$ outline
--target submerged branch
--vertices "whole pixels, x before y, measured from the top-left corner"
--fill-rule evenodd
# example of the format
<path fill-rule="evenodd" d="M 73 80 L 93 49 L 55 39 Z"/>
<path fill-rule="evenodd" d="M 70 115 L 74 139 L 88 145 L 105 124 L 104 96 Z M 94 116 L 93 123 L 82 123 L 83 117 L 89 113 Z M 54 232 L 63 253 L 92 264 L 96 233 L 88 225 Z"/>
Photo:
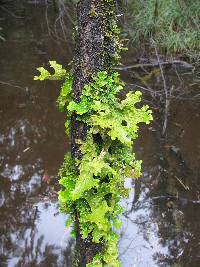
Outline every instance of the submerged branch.
<path fill-rule="evenodd" d="M 193 65 L 187 62 L 179 60 L 173 60 L 171 61 L 158 62 L 150 63 L 145 63 L 137 64 L 126 66 L 116 66 L 115 69 L 116 70 L 126 71 L 132 69 L 145 68 L 145 67 L 149 68 L 158 67 L 161 65 L 163 66 L 167 66 L 178 65 L 183 68 L 192 69 L 193 67 Z"/>

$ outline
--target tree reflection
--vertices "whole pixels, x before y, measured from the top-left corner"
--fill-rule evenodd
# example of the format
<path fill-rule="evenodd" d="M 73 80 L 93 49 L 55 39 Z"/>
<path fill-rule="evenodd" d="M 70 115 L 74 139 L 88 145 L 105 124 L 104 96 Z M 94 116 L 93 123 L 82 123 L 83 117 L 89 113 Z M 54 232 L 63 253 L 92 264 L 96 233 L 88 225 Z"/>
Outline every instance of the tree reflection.
<path fill-rule="evenodd" d="M 6 33 L 6 43 L 1 45 L 0 50 L 1 56 L 0 90 L 1 94 L 0 101 L 0 223 L 0 266 L 67 266 L 71 267 L 71 251 L 73 247 L 73 240 L 66 237 L 66 243 L 62 248 L 60 242 L 61 236 L 56 236 L 57 230 L 54 226 L 60 227 L 60 235 L 64 235 L 64 218 L 58 215 L 58 208 L 55 203 L 57 189 L 57 172 L 63 159 L 63 155 L 67 149 L 64 130 L 64 117 L 57 110 L 55 103 L 58 93 L 55 89 L 58 85 L 39 84 L 32 81 L 34 74 L 35 68 L 47 61 L 47 53 L 55 52 L 55 43 L 47 36 L 45 16 L 42 8 L 37 8 L 33 5 L 26 7 L 26 15 L 21 1 L 16 1 L 13 14 L 17 14 L 19 8 L 25 17 L 20 20 L 1 11 L 0 15 L 4 17 L 3 28 Z M 46 169 L 51 179 L 48 185 L 41 179 Z M 40 45 L 46 52 L 41 55 L 36 48 Z M 65 43 L 62 51 L 67 53 Z M 10 11 L 11 5 L 5 7 Z M 42 205 L 43 201 L 47 205 Z M 67 56 L 71 57 L 68 52 Z"/>
<path fill-rule="evenodd" d="M 169 139 L 166 144 L 162 142 L 159 149 L 158 145 L 154 146 L 155 141 L 158 137 L 154 133 L 146 132 L 143 136 L 138 145 L 138 157 L 143 156 L 143 179 L 134 181 L 134 193 L 131 197 L 132 203 L 128 204 L 124 217 L 124 220 L 127 224 L 123 231 L 122 240 L 121 244 L 125 246 L 125 255 L 122 257 L 125 261 L 124 266 L 131 264 L 131 252 L 133 258 L 137 258 L 137 246 L 140 246 L 139 259 L 143 254 L 147 255 L 148 259 L 144 258 L 137 262 L 136 266 L 157 266 L 190 266 L 195 267 L 199 265 L 200 261 L 200 245 L 199 240 L 200 236 L 199 232 L 200 222 L 199 218 L 200 204 L 198 193 L 200 186 L 196 178 L 199 171 L 191 166 L 191 162 L 186 160 L 190 151 L 184 148 L 185 141 L 183 139 L 181 143 L 176 143 L 170 144 Z M 193 157 L 193 165 L 198 159 L 198 154 Z M 175 149 L 174 145 L 179 145 L 179 149 Z M 142 149 L 147 148 L 148 154 Z M 123 241 L 129 237 L 129 241 Z M 151 150 L 147 147 L 151 146 Z M 131 242 L 131 235 L 133 240 Z"/>

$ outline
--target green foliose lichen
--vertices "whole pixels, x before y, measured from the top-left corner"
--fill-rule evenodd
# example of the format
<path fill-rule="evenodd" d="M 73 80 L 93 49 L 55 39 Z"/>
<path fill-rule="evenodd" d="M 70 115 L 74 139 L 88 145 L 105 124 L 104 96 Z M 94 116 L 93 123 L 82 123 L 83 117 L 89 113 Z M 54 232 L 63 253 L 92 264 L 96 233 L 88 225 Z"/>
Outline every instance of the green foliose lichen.
<path fill-rule="evenodd" d="M 47 70 L 43 67 L 40 67 L 36 69 L 40 72 L 40 75 L 34 77 L 34 80 L 41 80 L 39 81 L 48 80 L 61 80 L 65 77 L 67 72 L 61 65 L 56 63 L 56 61 L 49 61 L 50 66 L 54 71 L 54 73 L 52 74 Z"/>
<path fill-rule="evenodd" d="M 109 74 L 105 71 L 101 71 L 92 77 L 92 82 L 84 86 L 79 103 L 74 102 L 71 97 L 71 90 L 73 79 L 73 75 L 65 73 L 65 80 L 58 99 L 58 104 L 61 110 L 67 113 L 69 119 L 74 112 L 78 120 L 83 121 L 88 127 L 87 137 L 85 141 L 79 141 L 82 157 L 81 161 L 73 159 L 70 153 L 66 155 L 62 166 L 59 173 L 60 178 L 59 182 L 63 188 L 59 193 L 59 199 L 61 211 L 70 215 L 68 223 L 73 225 L 75 218 L 75 212 L 79 213 L 79 222 L 82 238 L 85 239 L 92 235 L 93 242 L 103 244 L 103 251 L 95 256 L 92 263 L 87 264 L 87 267 L 119 267 L 118 252 L 117 248 L 118 238 L 117 230 L 121 224 L 119 217 L 123 210 L 120 204 L 122 198 L 127 197 L 129 193 L 128 189 L 124 188 L 125 179 L 130 177 L 135 178 L 140 177 L 141 167 L 141 161 L 136 160 L 135 155 L 132 150 L 135 140 L 138 136 L 139 124 L 144 123 L 148 124 L 152 119 L 151 112 L 147 106 L 138 107 L 137 103 L 141 102 L 141 94 L 139 91 L 127 93 L 126 97 L 122 100 L 119 99 L 118 94 L 125 87 L 117 72 L 113 72 Z M 97 134 L 99 142 L 94 141 Z M 65 125 L 69 128 L 69 121 Z"/>

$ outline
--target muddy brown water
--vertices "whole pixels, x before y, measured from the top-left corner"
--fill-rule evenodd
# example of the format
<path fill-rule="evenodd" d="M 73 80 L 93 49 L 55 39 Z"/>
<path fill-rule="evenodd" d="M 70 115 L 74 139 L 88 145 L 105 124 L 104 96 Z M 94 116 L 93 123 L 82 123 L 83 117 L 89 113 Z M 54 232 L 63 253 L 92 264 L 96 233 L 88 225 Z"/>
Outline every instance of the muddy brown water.
<path fill-rule="evenodd" d="M 0 43 L 0 175 L 0 267 L 30 267 L 42 266 L 44 267 L 71 266 L 71 256 L 73 252 L 74 240 L 69 237 L 69 229 L 65 229 L 66 216 L 59 214 L 56 197 L 57 185 L 57 173 L 65 152 L 69 149 L 69 143 L 65 136 L 63 123 L 65 116 L 58 112 L 55 101 L 59 93 L 59 82 L 39 82 L 33 81 L 33 77 L 36 73 L 34 68 L 47 64 L 48 60 L 54 59 L 66 66 L 72 58 L 73 44 L 70 37 L 72 26 L 70 20 L 66 21 L 65 37 L 59 20 L 55 22 L 57 17 L 52 6 L 39 5 L 37 1 L 28 1 L 28 4 L 12 9 L 6 6 L 7 12 L 0 9 L 0 24 L 2 28 L 1 34 L 5 37 L 6 41 Z M 143 160 L 143 170 L 142 177 L 136 181 L 127 180 L 126 185 L 132 188 L 129 199 L 123 201 L 125 212 L 122 218 L 124 224 L 120 231 L 119 252 L 123 267 L 152 267 L 163 266 L 186 267 L 200 267 L 200 261 L 200 157 L 200 119 L 199 78 L 189 70 L 169 68 L 164 70 L 167 86 L 173 89 L 170 105 L 167 128 L 165 136 L 161 136 L 164 114 L 162 109 L 163 105 L 163 83 L 159 70 L 141 70 L 136 73 L 132 71 L 122 73 L 122 77 L 129 85 L 129 89 L 134 89 L 133 83 L 146 88 L 143 101 L 149 103 L 154 109 L 154 122 L 149 126 L 143 126 L 134 148 L 138 158 Z M 132 62 L 132 50 L 123 60 L 127 63 Z M 50 179 L 49 185 L 42 179 L 45 172 Z"/>

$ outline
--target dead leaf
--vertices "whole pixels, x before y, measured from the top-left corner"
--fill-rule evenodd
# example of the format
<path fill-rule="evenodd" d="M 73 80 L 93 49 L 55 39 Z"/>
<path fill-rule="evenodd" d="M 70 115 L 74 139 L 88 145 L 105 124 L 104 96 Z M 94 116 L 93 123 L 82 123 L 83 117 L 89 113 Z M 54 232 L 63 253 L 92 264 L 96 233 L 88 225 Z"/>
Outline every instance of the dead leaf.
<path fill-rule="evenodd" d="M 49 184 L 51 179 L 49 175 L 48 174 L 47 170 L 46 169 L 42 178 L 42 181 L 47 182 L 45 183 Z"/>

